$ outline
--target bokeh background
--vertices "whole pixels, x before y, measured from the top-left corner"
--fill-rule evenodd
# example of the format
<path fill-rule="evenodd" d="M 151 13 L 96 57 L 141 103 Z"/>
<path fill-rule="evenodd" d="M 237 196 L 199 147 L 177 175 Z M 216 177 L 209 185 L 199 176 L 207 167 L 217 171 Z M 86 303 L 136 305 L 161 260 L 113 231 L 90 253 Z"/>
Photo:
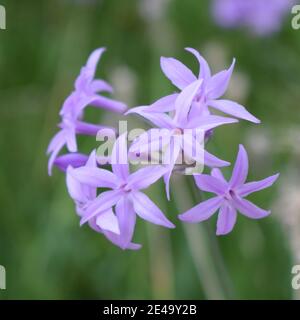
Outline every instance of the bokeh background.
<path fill-rule="evenodd" d="M 291 269 L 294 264 L 300 264 L 300 148 L 300 32 L 291 28 L 291 14 L 287 15 L 281 31 L 266 37 L 257 37 L 243 29 L 226 30 L 217 26 L 212 18 L 209 1 L 183 0 L 48 0 L 32 1 L 1 0 L 7 11 L 7 31 L 0 31 L 0 153 L 0 264 L 7 268 L 7 291 L 0 290 L 0 299 L 230 299 L 292 299 L 300 296 L 291 286 Z M 243 121 L 238 124 L 217 129 L 208 149 L 224 159 L 234 161 L 239 143 L 243 143 L 249 152 L 250 162 L 250 179 L 260 179 L 280 171 L 281 177 L 274 187 L 256 194 L 252 198 L 259 206 L 272 209 L 272 216 L 261 221 L 248 220 L 240 215 L 236 227 L 230 235 L 221 238 L 214 236 L 215 220 L 194 226 L 184 226 L 175 218 L 180 211 L 192 207 L 200 197 L 175 178 L 172 183 L 173 201 L 167 204 L 161 183 L 150 189 L 151 197 L 177 226 L 172 232 L 139 220 L 134 239 L 144 247 L 138 252 L 122 251 L 85 226 L 80 228 L 73 204 L 66 191 L 64 175 L 56 169 L 51 179 L 47 174 L 47 158 L 45 152 L 50 139 L 56 131 L 59 110 L 65 98 L 72 89 L 74 80 L 90 52 L 101 45 L 109 48 L 102 60 L 98 75 L 112 82 L 116 89 L 116 97 L 124 100 L 131 106 L 146 104 L 175 90 L 159 69 L 159 56 L 173 56 L 181 59 L 197 72 L 197 64 L 193 57 L 182 49 L 187 46 L 197 48 L 207 59 L 215 72 L 228 67 L 234 56 L 238 60 L 227 96 L 243 104 L 263 122 L 259 126 Z M 100 122 L 112 122 L 111 116 L 98 111 L 88 116 Z M 85 144 L 87 149 L 96 144 L 94 140 Z M 224 173 L 230 175 L 230 167 Z"/>

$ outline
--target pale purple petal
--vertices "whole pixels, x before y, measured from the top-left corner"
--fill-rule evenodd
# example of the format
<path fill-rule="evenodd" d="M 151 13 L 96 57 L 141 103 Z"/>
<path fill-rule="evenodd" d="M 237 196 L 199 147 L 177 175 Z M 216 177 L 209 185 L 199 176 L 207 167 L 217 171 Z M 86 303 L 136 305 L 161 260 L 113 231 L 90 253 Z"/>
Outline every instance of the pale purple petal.
<path fill-rule="evenodd" d="M 96 217 L 96 224 L 103 230 L 112 232 L 116 234 L 120 234 L 120 230 L 118 220 L 112 210 L 108 210 L 100 214 Z"/>
<path fill-rule="evenodd" d="M 54 165 L 58 167 L 60 170 L 65 171 L 69 165 L 73 167 L 73 168 L 77 168 L 83 166 L 87 163 L 88 157 L 88 156 L 83 154 L 77 153 L 70 153 L 63 155 L 56 158 L 54 162 Z"/>
<path fill-rule="evenodd" d="M 70 166 L 67 168 L 66 177 L 66 183 L 68 191 L 72 199 L 78 202 L 82 203 L 86 203 L 88 200 L 86 195 L 83 191 L 81 183 L 74 177 L 73 173 L 75 169 Z"/>
<path fill-rule="evenodd" d="M 105 81 L 100 79 L 99 79 L 92 81 L 92 83 L 90 85 L 90 89 L 93 93 L 102 92 L 106 92 L 113 93 L 113 89 L 111 85 Z"/>
<path fill-rule="evenodd" d="M 113 207 L 118 201 L 122 195 L 122 192 L 119 190 L 115 190 L 111 191 L 107 191 L 103 192 L 93 201 L 91 203 L 86 209 L 85 213 L 80 222 L 81 225 L 85 223 L 94 217 L 102 212 L 107 210 Z"/>
<path fill-rule="evenodd" d="M 209 100 L 208 105 L 225 113 L 238 118 L 242 119 L 247 120 L 254 123 L 260 123 L 260 120 L 255 117 L 251 114 L 241 105 L 235 102 L 228 100 Z"/>
<path fill-rule="evenodd" d="M 171 58 L 161 57 L 160 64 L 161 64 L 161 68 L 164 73 L 169 80 L 177 87 L 182 90 L 183 89 L 193 82 L 197 80 L 195 76 L 190 69 L 189 69 L 183 64 L 179 61 L 173 58 Z"/>
<path fill-rule="evenodd" d="M 242 185 L 236 189 L 236 191 L 241 197 L 245 197 L 254 192 L 260 191 L 273 185 L 274 182 L 278 179 L 279 175 L 280 174 L 276 174 L 265 179 L 258 181 L 246 183 L 247 184 Z"/>
<path fill-rule="evenodd" d="M 172 118 L 166 114 L 164 113 L 155 112 L 151 112 L 150 107 L 138 107 L 136 108 L 130 109 L 126 114 L 126 115 L 134 113 L 139 115 L 149 121 L 156 126 L 160 128 L 166 128 L 170 129 L 174 127 L 174 122 Z"/>
<path fill-rule="evenodd" d="M 136 220 L 136 215 L 133 208 L 133 204 L 132 203 L 128 197 L 122 197 L 118 202 L 116 206 L 116 214 L 119 222 L 120 234 L 120 246 L 124 249 L 126 249 L 132 239 L 134 231 Z"/>
<path fill-rule="evenodd" d="M 181 141 L 175 137 L 172 137 L 169 146 L 163 155 L 163 162 L 166 166 L 167 164 L 168 172 L 164 175 L 164 180 L 166 188 L 167 199 L 170 200 L 170 179 L 175 165 L 178 158 L 179 154 L 182 149 Z"/>
<path fill-rule="evenodd" d="M 216 74 L 209 79 L 206 86 L 206 95 L 209 100 L 212 100 L 217 99 L 224 95 L 228 87 L 231 78 L 235 63 L 235 59 L 234 59 L 231 66 L 228 70 L 224 70 Z"/>
<path fill-rule="evenodd" d="M 204 153 L 204 163 L 206 166 L 214 168 L 215 167 L 220 167 L 229 166 L 230 164 L 229 162 L 222 160 L 218 158 L 212 154 L 205 150 Z"/>
<path fill-rule="evenodd" d="M 80 183 L 88 185 L 92 187 L 103 188 L 116 188 L 116 186 L 118 186 L 120 182 L 118 178 L 111 172 L 107 170 L 98 168 L 94 168 L 85 166 L 84 167 L 80 167 L 72 171 L 72 174 Z"/>
<path fill-rule="evenodd" d="M 208 200 L 202 202 L 191 209 L 180 215 L 179 214 L 179 219 L 185 222 L 192 223 L 196 223 L 204 221 L 210 218 L 220 207 L 223 201 L 224 201 L 222 197 L 215 197 Z"/>
<path fill-rule="evenodd" d="M 185 50 L 190 52 L 191 53 L 196 57 L 198 61 L 200 66 L 199 75 L 199 79 L 204 79 L 205 81 L 209 79 L 211 77 L 211 73 L 210 68 L 206 60 L 200 55 L 198 51 L 192 48 L 185 48 Z"/>
<path fill-rule="evenodd" d="M 155 224 L 163 226 L 169 228 L 173 228 L 175 227 L 165 216 L 162 212 L 144 193 L 140 192 L 133 192 L 131 195 L 133 202 L 135 212 L 143 219 Z"/>
<path fill-rule="evenodd" d="M 224 177 L 220 169 L 218 168 L 213 168 L 211 171 L 211 175 L 216 178 L 220 180 L 224 183 L 226 184 L 228 183 Z"/>
<path fill-rule="evenodd" d="M 188 122 L 187 128 L 196 128 L 201 129 L 205 131 L 215 128 L 222 125 L 236 123 L 238 122 L 238 120 L 231 118 L 213 115 L 207 115 L 209 116 L 195 117 Z"/>
<path fill-rule="evenodd" d="M 230 204 L 226 203 L 224 203 L 221 207 L 218 215 L 217 226 L 217 230 L 216 234 L 219 235 L 225 235 L 231 232 L 236 222 L 237 218 L 237 213 L 235 209 Z"/>
<path fill-rule="evenodd" d="M 131 242 L 126 245 L 126 248 L 123 243 L 124 243 L 122 235 L 118 235 L 114 233 L 103 230 L 103 233 L 107 239 L 111 241 L 114 244 L 124 250 L 130 249 L 131 250 L 139 250 L 142 246 L 139 244 L 133 243 Z"/>
<path fill-rule="evenodd" d="M 197 80 L 189 85 L 185 88 L 183 90 L 178 96 L 175 102 L 175 107 L 176 113 L 175 111 L 174 121 L 180 126 L 184 125 L 187 121 L 188 117 L 189 110 L 190 112 L 191 105 L 197 94 L 202 84 L 203 80 Z"/>
<path fill-rule="evenodd" d="M 121 113 L 123 113 L 126 111 L 127 107 L 127 106 L 125 103 L 105 97 L 98 95 L 96 96 L 95 96 L 91 103 L 92 106 L 101 108 L 106 109 L 110 111 Z"/>
<path fill-rule="evenodd" d="M 228 189 L 228 185 L 221 180 L 209 175 L 202 174 L 200 175 L 194 175 L 194 178 L 198 188 L 203 191 L 214 193 L 218 195 L 220 195 L 225 194 Z"/>
<path fill-rule="evenodd" d="M 114 137 L 115 135 L 115 130 L 113 127 L 109 127 L 98 125 L 93 124 L 81 121 L 76 121 L 76 133 L 79 134 L 94 136 L 96 136 L 99 131 L 104 130 L 105 130 L 106 133 L 110 133 L 111 135 L 108 137 Z"/>
<path fill-rule="evenodd" d="M 76 136 L 75 130 L 72 128 L 68 128 L 63 130 L 65 135 L 67 149 L 71 152 L 77 152 L 78 150 Z"/>
<path fill-rule="evenodd" d="M 158 165 L 148 165 L 148 166 L 141 169 L 140 169 L 129 176 L 127 183 L 127 187 L 134 190 L 140 190 L 148 188 L 151 185 L 157 181 L 165 174 L 168 169 L 166 167 Z"/>
<path fill-rule="evenodd" d="M 251 202 L 245 199 L 240 198 L 236 196 L 233 199 L 233 204 L 237 210 L 247 217 L 253 219 L 260 219 L 265 217 L 269 215 L 272 212 L 260 208 L 255 205 Z"/>
<path fill-rule="evenodd" d="M 233 189 L 240 186 L 245 183 L 248 173 L 248 165 L 249 167 L 248 160 L 248 156 L 246 151 L 243 145 L 239 145 L 239 151 L 232 174 L 232 176 L 229 182 L 229 183 Z"/>
<path fill-rule="evenodd" d="M 175 102 L 178 96 L 178 93 L 174 93 L 174 94 L 169 95 L 162 98 L 153 103 L 152 105 L 148 106 L 148 111 L 155 112 L 169 112 L 174 110 L 175 108 Z"/>
<path fill-rule="evenodd" d="M 50 177 L 52 173 L 52 168 L 55 160 L 57 156 L 66 143 L 65 136 L 63 131 L 60 131 L 54 136 L 49 145 L 47 152 L 51 154 L 48 161 L 48 173 Z"/>
<path fill-rule="evenodd" d="M 127 133 L 124 133 L 120 136 L 119 136 L 115 143 L 112 151 L 111 160 L 112 169 L 114 174 L 121 179 L 121 180 L 126 181 L 129 175 L 128 153 L 127 150 Z"/>
<path fill-rule="evenodd" d="M 94 78 L 97 66 L 100 59 L 102 55 L 106 50 L 106 48 L 102 47 L 103 48 L 99 48 L 93 51 L 90 55 L 87 62 L 86 67 L 89 71 L 91 75 L 92 78 Z"/>

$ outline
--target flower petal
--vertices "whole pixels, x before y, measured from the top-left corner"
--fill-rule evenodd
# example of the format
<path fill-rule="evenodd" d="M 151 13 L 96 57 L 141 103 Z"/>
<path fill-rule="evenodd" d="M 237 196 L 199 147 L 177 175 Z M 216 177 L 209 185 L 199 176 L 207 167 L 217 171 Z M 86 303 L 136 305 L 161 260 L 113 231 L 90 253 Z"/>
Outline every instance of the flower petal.
<path fill-rule="evenodd" d="M 70 166 L 67 168 L 66 177 L 66 183 L 69 194 L 73 200 L 74 200 L 81 203 L 86 203 L 88 200 L 86 195 L 82 188 L 82 184 L 79 181 L 79 180 L 74 177 L 73 173 L 75 169 Z"/>
<path fill-rule="evenodd" d="M 88 69 L 90 73 L 92 78 L 94 78 L 97 66 L 100 59 L 102 55 L 106 50 L 107 49 L 103 47 L 95 50 L 91 53 L 88 59 L 86 64 L 86 68 Z"/>
<path fill-rule="evenodd" d="M 215 128 L 222 125 L 235 123 L 239 121 L 238 120 L 231 118 L 213 115 L 206 115 L 208 116 L 196 117 L 193 119 L 189 120 L 187 127 L 190 128 L 194 128 L 201 129 L 205 131 Z"/>
<path fill-rule="evenodd" d="M 57 157 L 57 156 L 66 143 L 65 136 L 63 130 L 62 130 L 56 134 L 51 141 L 48 148 L 47 152 L 51 154 L 48 161 L 48 173 L 50 177 L 52 174 L 52 169 L 54 162 Z"/>
<path fill-rule="evenodd" d="M 113 89 L 111 85 L 105 81 L 100 79 L 99 79 L 92 81 L 92 83 L 90 84 L 90 88 L 93 93 L 102 92 L 107 92 L 112 93 L 113 91 Z"/>
<path fill-rule="evenodd" d="M 107 210 L 111 208 L 117 203 L 120 198 L 122 194 L 122 192 L 118 190 L 115 190 L 111 191 L 107 191 L 103 192 L 93 201 L 91 203 L 86 209 L 85 213 L 80 222 L 81 225 L 85 223 L 100 213 Z"/>
<path fill-rule="evenodd" d="M 246 151 L 243 145 L 239 145 L 239 150 L 235 164 L 232 174 L 232 176 L 229 182 L 232 188 L 235 188 L 240 186 L 245 183 L 248 173 L 248 165 L 249 167 L 248 160 L 248 156 Z"/>
<path fill-rule="evenodd" d="M 195 76 L 190 69 L 187 68 L 184 64 L 177 60 L 173 58 L 171 58 L 161 57 L 160 63 L 161 67 L 162 70 L 168 79 L 177 87 L 182 90 L 183 89 L 193 82 L 197 80 Z"/>
<path fill-rule="evenodd" d="M 212 100 L 217 99 L 225 94 L 226 90 L 227 90 L 234 67 L 235 63 L 235 59 L 234 58 L 232 64 L 228 70 L 224 70 L 216 74 L 209 79 L 207 83 L 206 90 L 206 95 L 209 100 Z"/>
<path fill-rule="evenodd" d="M 200 67 L 199 73 L 199 77 L 200 79 L 204 79 L 204 81 L 208 80 L 211 76 L 211 73 L 210 68 L 206 60 L 200 55 L 198 51 L 192 48 L 185 48 L 185 50 L 193 54 L 197 59 L 199 63 Z"/>
<path fill-rule="evenodd" d="M 118 202 L 116 206 L 116 214 L 118 218 L 120 231 L 120 237 L 119 241 L 120 245 L 123 249 L 126 249 L 132 239 L 134 231 L 136 220 L 136 215 L 133 208 L 133 205 L 128 197 L 122 197 Z"/>
<path fill-rule="evenodd" d="M 212 154 L 205 150 L 204 153 L 204 164 L 209 167 L 220 167 L 229 166 L 230 164 L 229 162 L 222 160 L 218 158 Z"/>
<path fill-rule="evenodd" d="M 228 187 L 223 181 L 209 175 L 202 174 L 200 175 L 194 175 L 194 179 L 198 188 L 203 191 L 215 193 L 215 194 L 220 195 L 224 194 L 227 191 Z"/>
<path fill-rule="evenodd" d="M 186 87 L 178 96 L 175 102 L 175 110 L 174 122 L 178 124 L 179 128 L 180 127 L 186 123 L 188 118 L 188 114 L 190 110 L 191 106 L 191 105 L 199 90 L 202 84 L 203 80 L 196 80 Z"/>
<path fill-rule="evenodd" d="M 77 168 L 83 166 L 87 163 L 88 159 L 88 156 L 84 154 L 76 153 L 69 153 L 67 154 L 66 154 L 56 158 L 54 162 L 54 165 L 63 171 L 66 171 L 69 165 L 73 167 L 73 168 Z"/>
<path fill-rule="evenodd" d="M 131 194 L 131 199 L 132 197 L 135 212 L 143 219 L 152 223 L 163 226 L 169 228 L 175 228 L 175 227 L 165 216 L 162 212 L 144 193 L 140 192 L 135 192 Z"/>
<path fill-rule="evenodd" d="M 148 107 L 148 111 L 155 112 L 169 112 L 174 110 L 175 108 L 175 102 L 178 96 L 178 93 L 174 93 L 174 94 L 169 95 L 162 98 L 158 100 Z"/>
<path fill-rule="evenodd" d="M 168 168 L 163 166 L 157 165 L 150 165 L 141 169 L 140 169 L 129 176 L 128 180 L 127 187 L 136 190 L 140 190 L 145 189 L 147 188 L 158 180 L 165 174 L 168 169 Z"/>
<path fill-rule="evenodd" d="M 204 221 L 210 218 L 220 207 L 223 201 L 224 201 L 222 197 L 215 197 L 208 200 L 204 201 L 180 215 L 179 214 L 179 219 L 185 222 L 192 223 L 196 223 Z"/>
<path fill-rule="evenodd" d="M 166 188 L 167 199 L 170 200 L 170 179 L 175 165 L 178 158 L 179 154 L 182 149 L 181 141 L 175 137 L 171 137 L 171 140 L 169 145 L 166 151 L 164 152 L 163 157 L 163 163 L 168 166 L 167 167 L 167 172 L 164 177 L 164 180 Z"/>
<path fill-rule="evenodd" d="M 216 234 L 219 235 L 225 235 L 231 232 L 236 222 L 237 217 L 237 213 L 235 209 L 230 205 L 226 203 L 224 203 L 221 207 L 219 213 L 217 223 L 217 230 Z"/>
<path fill-rule="evenodd" d="M 245 107 L 235 102 L 228 100 L 209 100 L 208 105 L 223 112 L 232 116 L 234 116 L 241 119 L 247 120 L 254 123 L 260 123 L 260 120 L 255 117 L 245 109 Z"/>
<path fill-rule="evenodd" d="M 218 168 L 213 168 L 211 172 L 211 175 L 216 178 L 222 181 L 226 184 L 228 183 L 224 177 L 220 169 Z"/>
<path fill-rule="evenodd" d="M 111 172 L 107 170 L 103 169 L 84 166 L 85 167 L 80 167 L 76 169 L 72 170 L 72 173 L 73 177 L 77 179 L 80 183 L 94 187 L 101 188 L 99 187 L 106 188 L 115 188 L 119 183 L 119 179 Z"/>
<path fill-rule="evenodd" d="M 96 223 L 101 229 L 112 232 L 116 234 L 120 234 L 120 232 L 118 220 L 112 210 L 108 210 L 100 214 L 96 218 Z"/>
<path fill-rule="evenodd" d="M 164 113 L 155 112 L 151 112 L 151 110 L 149 110 L 149 107 L 138 107 L 136 108 L 131 109 L 125 114 L 127 115 L 133 113 L 135 113 L 146 119 L 156 126 L 160 128 L 166 128 L 170 129 L 174 127 L 174 123 L 172 118 L 166 114 Z"/>
<path fill-rule="evenodd" d="M 251 202 L 245 199 L 235 196 L 233 199 L 233 204 L 237 210 L 247 217 L 253 219 L 259 219 L 263 218 L 267 216 L 271 213 L 271 211 L 267 211 L 258 207 Z"/>
<path fill-rule="evenodd" d="M 98 125 L 93 124 L 86 122 L 80 121 L 76 121 L 76 133 L 79 134 L 87 135 L 92 136 L 96 136 L 99 131 L 104 130 L 105 130 L 106 133 L 110 133 L 112 135 L 109 137 L 115 137 L 115 130 L 113 127 L 109 127 Z"/>
<path fill-rule="evenodd" d="M 241 197 L 245 197 L 250 194 L 254 192 L 256 192 L 272 186 L 274 182 L 278 179 L 279 175 L 280 174 L 276 174 L 265 179 L 259 181 L 251 182 L 245 184 L 240 186 L 236 191 Z"/>
<path fill-rule="evenodd" d="M 94 95 L 92 100 L 90 103 L 92 106 L 105 109 L 114 112 L 123 113 L 126 111 L 127 107 L 127 106 L 125 103 L 106 97 L 98 95 L 95 96 Z"/>
<path fill-rule="evenodd" d="M 126 181 L 129 175 L 128 153 L 127 152 L 127 132 L 119 136 L 115 143 L 113 147 L 111 158 L 111 162 L 113 173 L 122 180 Z"/>

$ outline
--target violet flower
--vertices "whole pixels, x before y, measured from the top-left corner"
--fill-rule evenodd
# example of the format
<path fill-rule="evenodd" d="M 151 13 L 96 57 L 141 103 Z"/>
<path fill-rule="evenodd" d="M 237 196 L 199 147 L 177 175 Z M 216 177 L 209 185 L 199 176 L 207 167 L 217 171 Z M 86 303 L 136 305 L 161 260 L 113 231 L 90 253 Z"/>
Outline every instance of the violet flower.
<path fill-rule="evenodd" d="M 101 56 L 105 50 L 103 47 L 94 51 L 89 57 L 86 65 L 82 68 L 80 73 L 75 82 L 75 90 L 66 100 L 60 112 L 62 120 L 59 126 L 61 130 L 53 137 L 49 144 L 47 152 L 50 156 L 48 164 L 48 173 L 51 175 L 53 165 L 59 153 L 64 146 L 66 146 L 69 152 L 78 152 L 76 137 L 77 134 L 96 136 L 97 132 L 105 127 L 103 126 L 92 124 L 82 121 L 84 108 L 90 105 L 103 108 L 117 112 L 124 112 L 127 108 L 125 104 L 99 95 L 97 92 L 105 91 L 112 92 L 111 86 L 103 80 L 94 79 L 97 65 Z"/>
<path fill-rule="evenodd" d="M 85 213 L 85 208 L 95 200 L 97 196 L 97 187 L 87 185 L 82 183 L 74 177 L 73 172 L 74 168 L 70 166 L 67 168 L 66 181 L 69 193 L 73 200 L 75 201 L 77 214 L 81 217 L 83 217 Z M 118 221 L 114 213 L 110 208 L 100 215 L 90 220 L 89 223 L 90 227 L 97 232 L 102 234 L 109 240 L 116 245 L 120 247 L 122 238 L 120 232 Z M 98 168 L 97 161 L 96 153 L 97 152 L 93 151 L 88 159 L 85 166 L 88 168 Z M 127 249 L 137 250 L 142 246 L 131 242 L 127 245 Z"/>
<path fill-rule="evenodd" d="M 194 177 L 197 185 L 200 190 L 208 192 L 215 193 L 217 196 L 202 202 L 178 217 L 183 221 L 190 223 L 196 223 L 204 221 L 208 219 L 219 209 L 219 213 L 217 223 L 217 235 L 225 235 L 232 231 L 237 219 L 237 211 L 249 218 L 254 219 L 260 219 L 269 215 L 270 211 L 263 210 L 244 198 L 250 194 L 271 186 L 277 179 L 279 174 L 274 175 L 260 181 L 245 183 L 248 173 L 248 156 L 246 151 L 242 145 L 240 145 L 238 154 L 231 178 L 228 183 L 219 169 L 213 169 L 211 175 L 199 175 Z"/>
<path fill-rule="evenodd" d="M 295 0 L 214 0 L 212 8 L 213 13 L 216 23 L 223 27 L 228 28 L 238 27 L 240 26 L 248 28 L 253 33 L 259 36 L 265 36 L 275 32 L 279 31 L 282 25 L 284 17 L 290 12 Z"/>
<path fill-rule="evenodd" d="M 134 113 L 138 114 L 147 119 L 155 125 L 163 130 L 151 129 L 137 138 L 131 146 L 129 150 L 130 156 L 135 160 L 137 154 L 140 158 L 150 155 L 159 150 L 165 149 L 164 155 L 168 160 L 168 164 L 165 160 L 163 164 L 167 164 L 169 169 L 165 176 L 166 190 L 168 199 L 170 198 L 169 191 L 169 183 L 171 175 L 179 155 L 182 153 L 184 158 L 188 158 L 199 164 L 211 167 L 221 167 L 231 164 L 218 158 L 202 148 L 200 143 L 204 141 L 198 141 L 198 137 L 197 133 L 206 132 L 221 125 L 235 123 L 236 119 L 229 118 L 207 114 L 191 119 L 187 119 L 187 110 L 191 104 L 194 94 L 201 88 L 203 81 L 197 80 L 185 88 L 181 93 L 165 97 L 159 100 L 149 107 L 138 107 L 129 110 L 126 114 Z M 175 103 L 175 114 L 173 118 L 161 111 L 169 111 Z M 199 151 L 203 150 L 203 158 L 200 157 Z M 196 134 L 184 134 L 189 130 Z"/>
<path fill-rule="evenodd" d="M 184 113 L 187 120 L 196 117 L 205 116 L 210 114 L 210 108 L 216 109 L 228 115 L 255 123 L 261 123 L 258 119 L 252 115 L 241 105 L 233 101 L 229 100 L 220 99 L 225 93 L 228 87 L 235 63 L 235 58 L 233 61 L 229 69 L 221 71 L 214 75 L 212 75 L 209 65 L 199 52 L 192 48 L 186 48 L 186 50 L 193 54 L 197 59 L 199 63 L 200 69 L 198 76 L 196 77 L 191 70 L 179 61 L 173 58 L 161 57 L 161 68 L 166 76 L 178 89 L 183 90 L 187 89 L 190 95 L 185 98 L 188 98 L 190 102 L 182 112 Z M 193 90 L 197 81 L 202 81 L 202 85 L 196 90 Z"/>
<path fill-rule="evenodd" d="M 131 174 L 129 172 L 129 165 L 127 159 L 126 134 L 122 134 L 116 141 L 112 152 L 111 158 L 112 172 L 98 168 L 92 168 L 88 166 L 73 169 L 70 173 L 74 179 L 85 185 L 95 188 L 108 188 L 112 190 L 102 192 L 92 201 L 82 208 L 83 212 L 81 224 L 101 219 L 104 213 L 115 208 L 120 234 L 119 243 L 120 247 L 124 249 L 128 248 L 132 238 L 136 221 L 136 215 L 147 221 L 169 228 L 175 227 L 164 215 L 161 211 L 141 190 L 145 189 L 162 177 L 166 173 L 166 168 L 162 166 L 151 166 L 143 168 Z M 69 190 L 73 190 L 72 181 L 69 185 Z M 83 194 L 79 189 L 78 200 Z"/>

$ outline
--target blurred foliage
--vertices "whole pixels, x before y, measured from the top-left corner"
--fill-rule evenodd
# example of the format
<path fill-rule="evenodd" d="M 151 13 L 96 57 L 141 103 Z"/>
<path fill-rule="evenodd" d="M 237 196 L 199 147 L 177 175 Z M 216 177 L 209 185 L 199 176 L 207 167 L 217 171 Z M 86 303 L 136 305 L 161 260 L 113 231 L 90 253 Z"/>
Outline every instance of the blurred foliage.
<path fill-rule="evenodd" d="M 89 53 L 97 47 L 105 46 L 109 49 L 102 60 L 98 75 L 109 80 L 115 65 L 127 65 L 137 78 L 136 105 L 147 104 L 174 89 L 160 71 L 159 61 L 160 55 L 177 56 L 196 70 L 196 64 L 192 56 L 184 52 L 183 47 L 190 46 L 202 50 L 210 43 L 218 43 L 227 53 L 225 64 L 229 65 L 233 56 L 237 58 L 236 72 L 242 72 L 249 78 L 250 88 L 245 103 L 248 109 L 263 121 L 262 126 L 267 126 L 274 141 L 278 138 L 277 132 L 285 132 L 289 127 L 298 125 L 300 118 L 298 103 L 300 99 L 300 31 L 292 30 L 288 21 L 280 33 L 264 39 L 251 37 L 243 30 L 223 30 L 214 25 L 209 12 L 209 1 L 171 0 L 160 22 L 147 20 L 140 12 L 140 0 L 113 0 L 91 1 L 53 0 L 27 1 L 1 0 L 7 11 L 7 31 L 0 31 L 0 95 L 1 99 L 0 118 L 1 163 L 0 168 L 0 263 L 7 269 L 7 291 L 0 291 L 0 299 L 77 299 L 81 298 L 114 299 L 174 298 L 179 299 L 203 299 L 208 298 L 195 264 L 182 224 L 176 220 L 178 210 L 174 202 L 166 203 L 162 183 L 150 190 L 151 196 L 178 227 L 171 232 L 139 220 L 134 238 L 144 246 L 139 252 L 121 251 L 86 226 L 81 228 L 65 186 L 64 175 L 56 170 L 52 178 L 47 177 L 47 158 L 45 154 L 48 142 L 54 133 L 58 120 L 58 112 L 64 99 L 72 89 L 73 82 Z M 274 207 L 272 216 L 262 221 L 250 221 L 240 215 L 234 231 L 228 237 L 216 238 L 214 234 L 215 220 L 204 224 L 207 236 L 213 240 L 208 248 L 223 286 L 231 288 L 226 298 L 249 299 L 288 299 L 292 297 L 290 278 L 292 259 L 288 241 Z M 210 151 L 230 161 L 234 160 L 239 143 L 246 143 L 245 137 L 252 124 L 241 121 L 238 125 L 218 129 L 209 145 Z M 250 179 L 260 179 L 273 173 L 286 171 L 291 157 L 288 150 L 272 154 L 268 163 L 253 161 L 250 170 Z M 269 208 L 278 195 L 276 186 L 252 197 L 263 208 Z M 186 209 L 195 204 L 185 202 Z M 230 169 L 225 169 L 226 174 L 230 174 Z"/>

